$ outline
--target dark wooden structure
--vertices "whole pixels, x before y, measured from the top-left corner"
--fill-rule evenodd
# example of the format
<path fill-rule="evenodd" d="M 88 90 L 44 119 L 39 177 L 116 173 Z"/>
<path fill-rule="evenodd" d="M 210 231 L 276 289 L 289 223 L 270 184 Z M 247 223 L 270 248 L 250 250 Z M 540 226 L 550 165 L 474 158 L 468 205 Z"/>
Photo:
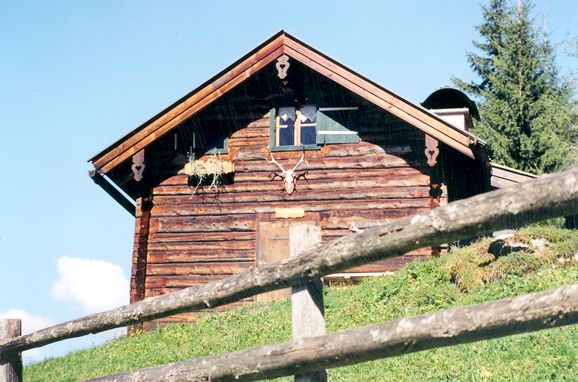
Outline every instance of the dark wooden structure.
<path fill-rule="evenodd" d="M 363 228 L 426 211 L 450 200 L 462 198 L 490 190 L 491 169 L 483 142 L 423 107 L 411 103 L 354 72 L 286 33 L 280 32 L 257 48 L 90 160 L 95 167 L 90 177 L 136 217 L 130 302 L 219 279 L 259 264 L 284 258 L 289 255 L 288 230 L 296 222 L 320 226 L 323 242 Z M 407 262 L 435 255 L 439 249 L 427 247 L 404 256 L 350 269 L 345 277 L 395 270 Z M 181 321 L 190 317 L 181 315 L 166 320 Z"/>

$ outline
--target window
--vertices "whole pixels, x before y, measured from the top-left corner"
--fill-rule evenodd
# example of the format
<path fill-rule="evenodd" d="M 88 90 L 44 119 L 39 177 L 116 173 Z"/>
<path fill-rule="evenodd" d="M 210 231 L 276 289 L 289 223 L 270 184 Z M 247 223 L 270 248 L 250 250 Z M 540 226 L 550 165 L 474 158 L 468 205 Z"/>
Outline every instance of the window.
<path fill-rule="evenodd" d="M 355 124 L 355 112 L 359 109 L 355 107 L 342 107 L 318 108 L 314 105 L 303 105 L 299 107 L 282 107 L 270 110 L 270 148 L 278 150 L 314 149 L 326 144 L 351 143 L 359 143 L 359 138 L 354 128 Z"/>
<path fill-rule="evenodd" d="M 276 129 L 275 130 L 276 146 L 296 146 L 315 145 L 317 134 L 317 110 L 315 106 L 311 105 L 307 105 L 299 108 L 291 107 L 283 107 L 279 108 L 279 114 L 275 122 Z"/>
<path fill-rule="evenodd" d="M 301 144 L 305 145 L 312 144 L 316 144 L 317 128 L 317 110 L 315 106 L 305 106 L 300 108 L 299 112 L 300 132 L 300 140 Z"/>

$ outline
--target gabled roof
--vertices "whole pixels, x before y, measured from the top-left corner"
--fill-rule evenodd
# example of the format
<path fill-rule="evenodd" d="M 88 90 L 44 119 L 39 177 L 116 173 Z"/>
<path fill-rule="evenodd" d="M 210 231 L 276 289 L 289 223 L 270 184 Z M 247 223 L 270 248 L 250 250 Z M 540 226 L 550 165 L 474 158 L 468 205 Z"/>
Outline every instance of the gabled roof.
<path fill-rule="evenodd" d="M 89 160 L 99 173 L 107 173 L 133 155 L 175 128 L 181 123 L 230 91 L 270 63 L 284 54 L 301 63 L 368 101 L 387 111 L 470 158 L 475 158 L 478 144 L 485 144 L 472 135 L 453 126 L 425 109 L 406 100 L 349 69 L 285 32 L 280 31 L 255 49 L 151 119 Z"/>

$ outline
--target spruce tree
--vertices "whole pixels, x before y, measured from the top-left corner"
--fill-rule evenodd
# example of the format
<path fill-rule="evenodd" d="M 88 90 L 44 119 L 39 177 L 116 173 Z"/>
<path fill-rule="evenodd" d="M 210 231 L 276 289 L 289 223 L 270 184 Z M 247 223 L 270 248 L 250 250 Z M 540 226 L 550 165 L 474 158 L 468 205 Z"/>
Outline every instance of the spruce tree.
<path fill-rule="evenodd" d="M 454 78 L 455 84 L 478 101 L 481 120 L 474 128 L 474 133 L 487 142 L 492 159 L 496 162 L 534 173 L 552 172 L 576 164 L 578 158 L 576 140 L 577 103 L 573 98 L 572 82 L 560 77 L 555 62 L 554 50 L 549 42 L 545 33 L 540 33 L 530 18 L 531 5 L 524 4 L 519 0 L 517 8 L 505 0 L 491 0 L 489 5 L 483 8 L 484 21 L 477 29 L 483 40 L 473 44 L 481 53 L 469 53 L 467 57 L 471 67 L 479 81 L 468 83 Z"/>

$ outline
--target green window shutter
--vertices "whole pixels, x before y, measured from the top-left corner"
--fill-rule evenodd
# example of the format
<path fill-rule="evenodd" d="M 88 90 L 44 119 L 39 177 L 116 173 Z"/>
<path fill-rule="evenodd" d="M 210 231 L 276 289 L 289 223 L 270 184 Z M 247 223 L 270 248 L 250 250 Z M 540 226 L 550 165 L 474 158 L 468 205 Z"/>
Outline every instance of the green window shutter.
<path fill-rule="evenodd" d="M 275 146 L 276 140 L 275 123 L 276 113 L 275 108 L 271 108 L 270 111 L 270 148 L 274 148 Z"/>
<path fill-rule="evenodd" d="M 360 141 L 357 132 L 351 130 L 346 127 L 347 122 L 343 116 L 347 115 L 342 112 L 332 111 L 317 111 L 317 144 L 321 145 L 326 144 L 349 143 L 356 143 Z"/>

